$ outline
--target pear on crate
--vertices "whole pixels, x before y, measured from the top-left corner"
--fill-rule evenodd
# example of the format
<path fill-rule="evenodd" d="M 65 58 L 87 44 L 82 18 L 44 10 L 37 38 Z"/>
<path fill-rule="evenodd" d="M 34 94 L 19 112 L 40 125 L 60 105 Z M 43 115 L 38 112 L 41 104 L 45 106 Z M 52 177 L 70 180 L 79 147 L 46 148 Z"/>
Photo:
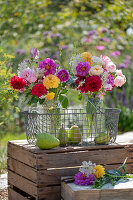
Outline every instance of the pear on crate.
<path fill-rule="evenodd" d="M 57 137 L 60 141 L 60 146 L 65 146 L 68 142 L 69 138 L 68 137 L 68 131 L 65 129 L 63 123 L 62 126 L 59 130 L 57 134 Z"/>
<path fill-rule="evenodd" d="M 75 144 L 77 144 L 81 142 L 81 134 L 78 126 L 77 125 L 73 125 L 70 129 L 69 136 L 69 142 Z"/>
<path fill-rule="evenodd" d="M 110 136 L 106 133 L 102 132 L 98 134 L 97 135 L 94 140 L 95 142 L 95 144 L 107 144 L 110 140 Z"/>

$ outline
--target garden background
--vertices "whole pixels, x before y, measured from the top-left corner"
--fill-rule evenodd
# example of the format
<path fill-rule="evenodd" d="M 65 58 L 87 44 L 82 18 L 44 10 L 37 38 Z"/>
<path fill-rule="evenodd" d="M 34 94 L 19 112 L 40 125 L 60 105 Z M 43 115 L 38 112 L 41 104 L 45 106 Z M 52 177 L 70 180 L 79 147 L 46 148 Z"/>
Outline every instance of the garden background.
<path fill-rule="evenodd" d="M 67 0 L 20 0 L 1 0 L 0 3 L 0 173 L 4 173 L 6 170 L 6 146 L 8 140 L 25 138 L 23 123 L 23 118 L 20 112 L 21 108 L 18 96 L 12 96 L 10 88 L 10 77 L 17 73 L 18 63 L 27 58 L 31 48 L 38 48 L 42 58 L 48 57 L 59 60 L 60 65 L 67 69 L 69 68 L 69 61 L 72 55 L 73 54 L 85 51 L 91 52 L 94 55 L 108 55 L 117 66 L 117 68 L 122 69 L 127 79 L 126 84 L 121 88 L 117 88 L 108 94 L 104 102 L 106 106 L 113 107 L 117 107 L 121 109 L 119 125 L 119 133 L 123 133 L 128 131 L 133 130 L 133 64 L 133 0 L 115 0 L 75 0 L 71 1 Z M 70 91 L 69 98 L 72 101 L 68 102 L 70 106 L 82 104 L 79 99 L 77 99 Z"/>

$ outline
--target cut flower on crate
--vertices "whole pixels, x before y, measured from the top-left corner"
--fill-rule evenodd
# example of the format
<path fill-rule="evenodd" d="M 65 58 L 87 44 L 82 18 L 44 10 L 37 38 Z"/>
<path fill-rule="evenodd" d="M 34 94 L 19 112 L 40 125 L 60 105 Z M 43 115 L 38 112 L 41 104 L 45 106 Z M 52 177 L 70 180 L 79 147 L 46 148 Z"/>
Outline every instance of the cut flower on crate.
<path fill-rule="evenodd" d="M 70 61 L 71 69 L 73 73 L 77 78 L 75 82 L 76 86 L 77 91 L 78 89 L 81 93 L 85 93 L 90 98 L 94 97 L 93 98 L 97 97 L 101 99 L 103 99 L 107 91 L 111 91 L 115 86 L 120 87 L 126 82 L 126 78 L 123 74 L 121 70 L 116 70 L 116 66 L 108 56 L 102 56 L 102 55 L 99 57 L 95 56 L 88 52 L 84 52 L 81 54 L 79 54 L 72 57 Z"/>
<path fill-rule="evenodd" d="M 90 185 L 92 185 L 93 188 L 97 188 L 98 189 L 102 188 L 102 186 L 108 183 L 110 183 L 113 185 L 115 185 L 118 180 L 123 179 L 129 178 L 133 178 L 133 176 L 128 174 L 128 173 L 125 168 L 126 167 L 125 163 L 126 165 L 127 158 L 126 158 L 122 166 L 118 167 L 117 169 L 109 170 L 105 169 L 102 165 L 95 165 L 97 164 L 90 162 L 92 161 L 86 162 L 88 161 L 83 161 L 78 173 L 74 175 L 74 183 L 77 185 L 85 186 Z"/>
<path fill-rule="evenodd" d="M 18 70 L 18 75 L 11 78 L 10 85 L 12 89 L 13 87 L 13 92 L 17 91 L 23 95 L 25 95 L 25 99 L 28 105 L 30 106 L 31 104 L 38 103 L 42 104 L 46 101 L 52 101 L 50 100 L 60 101 L 63 108 L 67 108 L 68 104 L 68 101 L 66 95 L 67 91 L 66 86 L 69 79 L 69 73 L 67 70 L 63 69 L 52 59 L 48 58 L 44 58 L 43 60 L 39 61 L 39 52 L 37 48 L 33 49 L 32 48 L 30 52 L 32 57 L 28 60 L 24 60 L 21 64 L 20 62 Z"/>

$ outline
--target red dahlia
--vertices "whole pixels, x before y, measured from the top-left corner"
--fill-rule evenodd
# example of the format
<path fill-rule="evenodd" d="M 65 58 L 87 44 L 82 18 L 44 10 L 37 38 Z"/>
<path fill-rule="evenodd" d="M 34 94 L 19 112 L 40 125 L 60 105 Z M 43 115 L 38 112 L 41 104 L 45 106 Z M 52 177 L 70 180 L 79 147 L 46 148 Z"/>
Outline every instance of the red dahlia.
<path fill-rule="evenodd" d="M 11 77 L 10 85 L 13 89 L 17 89 L 18 90 L 23 89 L 26 84 L 26 81 L 22 78 L 14 76 L 15 77 Z"/>
<path fill-rule="evenodd" d="M 41 84 L 36 84 L 32 89 L 32 95 L 34 95 L 38 97 L 40 97 L 45 94 L 47 94 L 47 90 L 45 86 L 44 85 L 40 83 Z"/>
<path fill-rule="evenodd" d="M 99 76 L 95 75 L 93 76 L 87 77 L 85 81 L 85 90 L 87 91 L 94 92 L 98 91 L 101 87 L 102 85 L 102 81 Z"/>

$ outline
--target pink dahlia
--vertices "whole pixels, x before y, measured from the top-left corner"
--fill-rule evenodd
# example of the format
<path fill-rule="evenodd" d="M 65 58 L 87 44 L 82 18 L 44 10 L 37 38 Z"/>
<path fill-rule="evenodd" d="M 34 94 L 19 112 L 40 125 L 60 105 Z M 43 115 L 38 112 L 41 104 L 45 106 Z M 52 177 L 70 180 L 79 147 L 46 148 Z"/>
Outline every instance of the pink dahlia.
<path fill-rule="evenodd" d="M 78 63 L 78 64 L 76 68 L 77 74 L 80 76 L 86 76 L 86 75 L 89 71 L 91 67 L 90 66 L 88 62 L 82 62 Z"/>
<path fill-rule="evenodd" d="M 61 70 L 57 73 L 57 77 L 59 78 L 61 82 L 65 82 L 69 80 L 69 72 L 67 70 L 63 69 Z"/>
<path fill-rule="evenodd" d="M 23 78 L 30 83 L 32 83 L 36 81 L 37 79 L 36 73 L 35 73 L 34 69 L 25 69 L 19 72 L 19 77 L 22 77 Z"/>
<path fill-rule="evenodd" d="M 56 72 L 56 68 L 58 65 L 54 62 L 55 61 L 49 58 L 45 58 L 43 61 L 39 62 L 39 64 L 38 68 L 41 69 L 45 69 L 44 75 L 46 76 L 50 74 L 53 74 L 53 76 Z"/>
<path fill-rule="evenodd" d="M 93 76 L 87 77 L 85 81 L 85 87 L 87 91 L 94 92 L 99 91 L 102 85 L 102 81 L 99 76 L 95 75 Z"/>

